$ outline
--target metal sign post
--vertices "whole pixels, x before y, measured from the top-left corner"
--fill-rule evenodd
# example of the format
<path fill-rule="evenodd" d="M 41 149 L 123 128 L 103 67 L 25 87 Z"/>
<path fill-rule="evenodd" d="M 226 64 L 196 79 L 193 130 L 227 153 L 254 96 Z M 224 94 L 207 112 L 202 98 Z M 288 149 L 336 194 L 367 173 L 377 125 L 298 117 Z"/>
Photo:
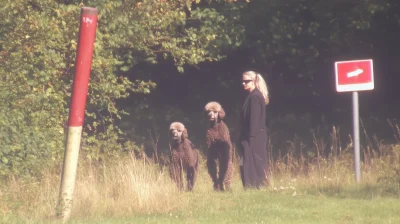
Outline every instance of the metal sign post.
<path fill-rule="evenodd" d="M 360 150 L 359 131 L 359 107 L 358 96 L 358 92 L 354 91 L 352 94 L 353 100 L 353 127 L 354 155 L 355 174 L 355 178 L 357 182 L 360 182 L 360 175 L 361 177 L 360 170 Z"/>
<path fill-rule="evenodd" d="M 353 106 L 353 137 L 354 155 L 355 177 L 356 181 L 360 182 L 361 177 L 360 164 L 360 148 L 359 125 L 359 110 L 358 91 L 366 90 L 370 90 L 374 89 L 373 68 L 373 64 L 372 59 L 367 59 L 365 60 L 361 60 L 343 61 L 335 62 L 336 88 L 337 92 L 352 92 Z"/>

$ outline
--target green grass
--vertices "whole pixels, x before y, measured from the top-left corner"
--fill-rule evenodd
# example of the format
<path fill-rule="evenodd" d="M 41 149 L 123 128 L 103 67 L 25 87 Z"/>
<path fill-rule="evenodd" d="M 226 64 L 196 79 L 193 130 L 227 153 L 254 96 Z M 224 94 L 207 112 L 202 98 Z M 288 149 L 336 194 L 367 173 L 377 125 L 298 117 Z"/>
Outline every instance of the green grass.
<path fill-rule="evenodd" d="M 152 162 L 130 157 L 124 158 L 97 166 L 90 163 L 81 162 L 78 171 L 71 217 L 68 223 L 194 223 L 364 223 L 400 223 L 400 177 L 396 174 L 400 166 L 398 155 L 400 149 L 397 145 L 390 148 L 386 155 L 362 164 L 362 178 L 360 183 L 355 183 L 352 157 L 346 155 L 326 159 L 318 158 L 305 164 L 291 158 L 291 163 L 275 161 L 271 167 L 270 186 L 259 190 L 243 190 L 237 168 L 234 173 L 232 192 L 214 192 L 210 178 L 207 173 L 204 159 L 201 160 L 199 176 L 193 192 L 179 192 L 170 179 L 166 168 L 162 169 Z M 54 217 L 60 182 L 60 172 L 50 170 L 45 172 L 41 180 L 25 180 L 12 177 L 7 181 L 7 185 L 0 186 L 0 223 L 61 223 Z"/>
<path fill-rule="evenodd" d="M 400 223 L 400 202 L 398 199 L 386 198 L 362 199 L 350 198 L 342 198 L 308 195 L 301 195 L 293 196 L 267 190 L 250 190 L 248 191 L 242 191 L 222 193 L 216 193 L 212 192 L 205 194 L 197 192 L 193 193 L 185 193 L 189 202 L 186 207 L 166 214 L 138 214 L 125 217 L 96 217 L 89 219 L 74 220 L 70 223 Z"/>

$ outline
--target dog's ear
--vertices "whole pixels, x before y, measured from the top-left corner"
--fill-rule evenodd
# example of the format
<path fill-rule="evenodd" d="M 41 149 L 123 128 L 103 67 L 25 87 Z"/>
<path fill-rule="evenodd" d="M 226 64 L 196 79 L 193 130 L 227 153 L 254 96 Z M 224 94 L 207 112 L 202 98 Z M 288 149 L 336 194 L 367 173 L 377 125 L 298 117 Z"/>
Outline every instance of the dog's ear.
<path fill-rule="evenodd" d="M 186 128 L 183 129 L 185 130 L 183 130 L 181 138 L 182 138 L 182 142 L 185 138 L 188 138 L 188 133 Z"/>
<path fill-rule="evenodd" d="M 218 114 L 218 115 L 221 120 L 224 119 L 225 116 L 225 112 L 223 108 L 221 108 L 221 109 Z"/>

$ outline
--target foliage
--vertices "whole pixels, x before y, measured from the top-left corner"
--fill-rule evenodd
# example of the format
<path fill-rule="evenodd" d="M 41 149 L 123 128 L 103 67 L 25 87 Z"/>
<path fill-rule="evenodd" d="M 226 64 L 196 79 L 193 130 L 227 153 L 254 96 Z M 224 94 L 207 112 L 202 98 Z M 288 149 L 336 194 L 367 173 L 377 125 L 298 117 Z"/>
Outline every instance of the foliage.
<path fill-rule="evenodd" d="M 124 2 L 116 1 L 111 1 L 99 8 L 104 13 L 100 16 L 101 21 L 99 26 L 103 29 L 104 38 L 108 40 L 110 46 L 117 48 L 118 52 L 115 57 L 124 61 L 122 68 L 125 72 L 133 65 L 143 61 L 152 63 L 156 63 L 161 57 L 173 60 L 179 71 L 183 71 L 183 65 L 188 64 L 194 65 L 206 61 L 215 61 L 219 59 L 223 56 L 219 47 L 225 43 L 240 45 L 240 32 L 234 27 L 230 26 L 230 21 L 224 15 L 220 15 L 213 7 L 195 7 L 199 1 L 189 0 L 179 0 L 169 1 L 159 0 L 155 1 L 151 0 L 146 0 L 142 1 L 128 1 Z"/>
<path fill-rule="evenodd" d="M 194 126 L 203 122 L 199 117 L 201 105 L 211 99 L 223 101 L 232 124 L 237 119 L 239 102 L 230 100 L 239 98 L 236 74 L 249 67 L 260 70 L 262 74 L 270 73 L 266 81 L 270 84 L 271 100 L 271 113 L 283 113 L 279 106 L 285 106 L 292 110 L 306 106 L 314 107 L 319 104 L 312 101 L 296 100 L 292 102 L 287 100 L 320 95 L 330 90 L 325 85 L 315 86 L 316 83 L 327 83 L 327 68 L 331 69 L 332 61 L 339 58 L 359 57 L 372 54 L 385 54 L 390 47 L 381 48 L 381 35 L 397 42 L 398 35 L 389 31 L 398 25 L 400 19 L 396 12 L 400 8 L 399 3 L 393 0 L 343 1 L 292 0 L 246 1 L 224 0 L 75 0 L 71 1 L 31 0 L 0 0 L 0 109 L 0 176 L 10 173 L 35 173 L 52 161 L 60 162 L 64 145 L 77 47 L 80 7 L 85 6 L 97 7 L 99 14 L 82 144 L 85 156 L 95 159 L 105 154 L 141 149 L 132 142 L 128 142 L 126 132 L 137 135 L 133 139 L 147 140 L 148 130 L 142 129 L 149 120 L 156 131 L 163 130 L 164 124 L 172 119 L 183 117 Z M 171 94 L 182 95 L 178 88 L 187 85 L 186 99 L 171 105 Z M 135 113 L 123 121 L 117 121 L 127 114 L 118 101 L 132 106 L 123 108 Z M 334 103 L 329 103 L 329 108 L 336 109 Z M 143 96 L 151 91 L 153 96 Z M 124 132 L 118 125 L 124 125 Z M 198 130 L 190 133 L 203 133 Z M 176 74 L 185 73 L 184 77 Z"/>
<path fill-rule="evenodd" d="M 193 137 L 201 139 L 203 121 L 200 113 L 204 104 L 210 100 L 219 100 L 227 111 L 230 128 L 236 126 L 239 113 L 242 94 L 239 80 L 241 72 L 250 69 L 260 72 L 266 80 L 270 91 L 271 103 L 267 107 L 267 115 L 272 134 L 281 135 L 281 145 L 294 134 L 302 135 L 319 126 L 318 132 L 323 135 L 329 135 L 328 131 L 334 126 L 340 126 L 345 140 L 351 131 L 351 111 L 347 93 L 337 94 L 334 88 L 334 61 L 361 58 L 373 58 L 376 71 L 376 91 L 361 93 L 360 116 L 364 119 L 386 115 L 398 118 L 398 104 L 394 96 L 398 94 L 396 82 L 388 81 L 394 72 L 399 55 L 395 50 L 399 45 L 397 40 L 400 36 L 391 30 L 396 30 L 400 21 L 397 11 L 400 10 L 400 2 L 393 0 L 378 1 L 374 0 L 362 1 L 357 0 L 353 2 L 337 0 L 327 2 L 319 0 L 296 1 L 290 0 L 265 0 L 263 1 L 237 1 L 229 6 L 214 2 L 213 7 L 234 23 L 240 25 L 238 30 L 244 38 L 239 47 L 228 50 L 227 57 L 217 63 L 202 63 L 197 66 L 185 66 L 184 76 L 176 75 L 175 68 L 166 62 L 155 65 L 143 65 L 132 72 L 132 76 L 145 72 L 159 87 L 148 96 L 119 104 L 125 107 L 132 106 L 128 110 L 135 111 L 134 115 L 124 120 L 128 130 L 135 129 L 135 134 L 132 138 L 148 140 L 148 131 L 137 127 L 149 124 L 142 117 L 149 117 L 150 123 L 155 123 L 162 137 L 169 121 L 165 118 L 183 119 L 190 126 Z M 381 97 L 392 101 L 377 107 L 370 102 L 382 102 Z M 195 7 L 202 7 L 207 3 L 201 3 Z M 293 117 L 287 121 L 283 121 L 286 117 Z M 144 103 L 145 109 L 139 109 Z M 384 134 L 376 130 L 377 135 Z"/>
<path fill-rule="evenodd" d="M 72 55 L 69 51 L 68 35 L 63 35 L 65 21 L 56 20 L 55 14 L 44 0 L 40 5 L 28 4 L 23 1 L 2 2 L 6 3 L 1 5 L 1 35 L 2 65 L 0 69 L 1 79 L 0 99 L 1 105 L 1 147 L 1 160 L 0 169 L 1 175 L 7 174 L 9 168 L 13 172 L 37 172 L 42 165 L 46 164 L 48 159 L 55 159 L 59 155 L 63 136 L 63 125 L 66 118 L 66 98 L 69 94 L 70 89 L 69 70 L 71 66 L 71 59 Z M 48 16 L 40 10 L 48 12 L 53 16 Z"/>
<path fill-rule="evenodd" d="M 13 1 L 1 0 L 0 23 L 0 60 L 2 64 L 0 71 L 1 78 L 0 83 L 0 176 L 15 173 L 33 174 L 37 172 L 50 161 L 59 161 L 62 154 L 68 116 L 68 108 L 71 95 L 71 86 L 74 72 L 79 26 L 80 6 L 94 6 L 99 10 L 98 22 L 86 110 L 83 144 L 90 158 L 95 158 L 99 156 L 98 148 L 106 148 L 103 153 L 121 150 L 124 135 L 113 123 L 125 112 L 116 107 L 116 99 L 126 98 L 132 93 L 148 93 L 155 87 L 155 83 L 145 78 L 131 80 L 127 78 L 126 71 L 141 62 L 157 63 L 163 57 L 172 59 L 179 70 L 183 71 L 183 64 L 197 64 L 201 62 L 219 60 L 222 56 L 218 46 L 229 38 L 241 36 L 229 34 L 236 33 L 235 29 L 226 28 L 229 21 L 212 8 L 199 8 L 192 10 L 191 5 L 200 2 L 188 0 L 165 1 L 161 0 L 127 1 L 106 1 L 102 0 L 84 1 L 54 1 L 50 0 L 30 1 L 17 0 Z"/>
<path fill-rule="evenodd" d="M 291 60 L 287 64 L 294 68 L 299 58 L 303 58 L 303 62 L 311 62 L 323 56 L 325 60 L 330 59 L 326 53 L 333 55 L 341 52 L 346 47 L 348 53 L 353 50 L 360 53 L 371 47 L 366 38 L 360 35 L 364 31 L 368 31 L 372 29 L 379 29 L 379 27 L 375 27 L 375 18 L 387 12 L 391 6 L 391 0 L 386 0 L 382 5 L 382 1 L 372 0 L 367 1 L 359 0 L 350 2 L 339 0 L 326 2 L 317 0 L 303 0 L 299 1 L 291 0 L 284 0 L 282 1 L 252 1 L 246 9 L 246 14 L 247 40 L 247 44 L 258 51 L 258 53 L 263 59 L 271 58 L 271 56 L 283 55 Z M 294 59 L 290 56 L 298 56 Z M 248 13 L 251 11 L 255 13 Z"/>
<path fill-rule="evenodd" d="M 326 86 L 331 80 L 327 75 L 332 75 L 334 61 L 362 58 L 371 58 L 378 53 L 379 38 L 376 34 L 382 34 L 391 29 L 391 21 L 395 20 L 395 13 L 389 13 L 391 9 L 398 7 L 394 0 L 370 0 L 366 1 L 362 0 L 349 1 L 337 0 L 327 2 L 318 0 L 273 0 L 271 1 L 252 1 L 248 4 L 243 13 L 246 32 L 245 48 L 252 53 L 251 57 L 255 67 L 263 68 L 262 73 L 271 73 L 282 82 L 276 85 L 278 89 L 286 87 L 285 96 L 294 97 L 301 93 L 308 97 L 317 97 L 325 94 L 329 89 L 320 86 Z M 287 84 L 291 80 L 298 85 Z"/>

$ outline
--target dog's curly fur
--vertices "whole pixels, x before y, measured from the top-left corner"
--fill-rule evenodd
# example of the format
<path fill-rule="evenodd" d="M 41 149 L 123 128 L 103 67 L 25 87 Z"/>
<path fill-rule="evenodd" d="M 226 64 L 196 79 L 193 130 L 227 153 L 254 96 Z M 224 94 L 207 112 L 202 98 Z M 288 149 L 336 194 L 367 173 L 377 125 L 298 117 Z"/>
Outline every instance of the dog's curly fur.
<path fill-rule="evenodd" d="M 198 170 L 198 153 L 191 142 L 188 138 L 188 134 L 186 128 L 182 123 L 178 122 L 173 122 L 170 126 L 169 132 L 170 138 L 171 162 L 169 167 L 170 173 L 172 179 L 177 185 L 180 190 L 184 190 L 184 186 L 182 178 L 182 172 L 186 172 L 187 186 L 187 190 L 192 191 L 194 187 L 197 178 Z"/>
<path fill-rule="evenodd" d="M 207 164 L 208 172 L 213 182 L 214 190 L 220 191 L 227 190 L 231 190 L 231 184 L 233 172 L 233 165 L 232 161 L 233 153 L 233 148 L 228 127 L 224 122 L 223 119 L 225 116 L 225 112 L 221 105 L 217 102 L 210 102 L 206 104 L 205 109 L 206 115 L 209 121 L 209 127 L 206 134 L 206 141 L 208 149 L 207 156 Z M 217 161 L 219 166 L 217 171 Z"/>

